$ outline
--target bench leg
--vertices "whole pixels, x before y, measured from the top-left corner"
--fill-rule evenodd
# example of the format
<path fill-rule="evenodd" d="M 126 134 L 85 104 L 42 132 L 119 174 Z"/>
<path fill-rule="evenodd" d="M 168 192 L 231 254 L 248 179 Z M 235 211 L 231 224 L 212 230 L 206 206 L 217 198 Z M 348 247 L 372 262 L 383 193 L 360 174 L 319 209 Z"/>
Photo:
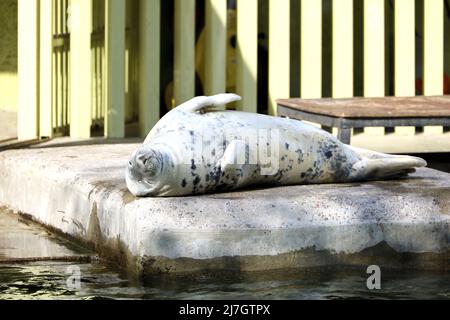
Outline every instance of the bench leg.
<path fill-rule="evenodd" d="M 332 133 L 332 127 L 322 125 L 321 127 L 323 130 L 329 132 L 327 133 Z"/>
<path fill-rule="evenodd" d="M 351 136 L 351 128 L 338 128 L 338 133 L 337 137 L 341 142 L 346 144 L 350 144 Z"/>

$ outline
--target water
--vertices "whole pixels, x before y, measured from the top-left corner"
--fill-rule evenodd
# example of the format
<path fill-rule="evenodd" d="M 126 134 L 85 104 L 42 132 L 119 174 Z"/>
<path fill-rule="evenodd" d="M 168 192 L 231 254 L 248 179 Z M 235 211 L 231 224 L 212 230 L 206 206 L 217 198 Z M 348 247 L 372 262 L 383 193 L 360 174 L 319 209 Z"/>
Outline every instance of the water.
<path fill-rule="evenodd" d="M 408 272 L 382 272 L 382 289 L 369 291 L 366 287 L 366 276 L 364 270 L 356 268 L 338 270 L 334 269 L 314 269 L 301 273 L 271 272 L 241 276 L 232 276 L 219 279 L 213 276 L 177 277 L 157 276 L 144 282 L 134 280 L 101 262 L 76 264 L 81 270 L 81 281 L 79 290 L 72 290 L 67 285 L 67 280 L 70 275 L 66 273 L 67 267 L 75 264 L 68 262 L 34 262 L 22 264 L 0 265 L 0 299 L 203 299 L 352 299 L 356 298 L 373 299 L 450 299 L 450 275 L 444 273 Z"/>
<path fill-rule="evenodd" d="M 278 271 L 242 274 L 200 275 L 179 276 L 157 275 L 143 281 L 139 281 L 120 271 L 120 269 L 101 260 L 95 259 L 90 262 L 82 262 L 93 253 L 50 233 L 43 228 L 5 210 L 0 207 L 0 299 L 203 299 L 352 299 L 356 298 L 373 299 L 450 299 L 450 273 L 381 270 L 381 290 L 368 290 L 366 286 L 366 267 L 315 268 L 301 271 Z M 73 274 L 73 270 L 79 270 L 80 280 L 78 287 L 68 280 Z"/>

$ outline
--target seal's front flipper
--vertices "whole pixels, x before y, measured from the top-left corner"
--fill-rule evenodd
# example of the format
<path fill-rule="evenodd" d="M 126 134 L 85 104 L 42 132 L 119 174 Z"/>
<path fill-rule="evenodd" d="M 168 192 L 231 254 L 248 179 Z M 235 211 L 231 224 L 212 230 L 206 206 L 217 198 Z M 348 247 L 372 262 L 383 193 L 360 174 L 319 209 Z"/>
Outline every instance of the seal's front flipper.
<path fill-rule="evenodd" d="M 221 168 L 222 176 L 221 180 L 228 184 L 232 183 L 237 186 L 244 176 L 244 172 L 243 167 L 245 165 L 246 157 L 246 145 L 244 141 L 238 140 L 233 140 L 226 148 L 221 159 L 218 161 L 217 166 Z"/>
<path fill-rule="evenodd" d="M 403 155 L 390 155 L 353 147 L 349 147 L 354 151 L 362 158 L 353 165 L 351 176 L 352 180 L 366 180 L 389 179 L 401 177 L 414 172 L 416 167 L 423 167 L 427 165 L 426 161 L 421 158 Z"/>
<path fill-rule="evenodd" d="M 230 93 L 224 93 L 211 96 L 203 96 L 195 97 L 177 107 L 177 109 L 189 112 L 205 112 L 209 109 L 214 108 L 225 105 L 232 102 L 241 100 L 241 97 L 238 95 Z"/>

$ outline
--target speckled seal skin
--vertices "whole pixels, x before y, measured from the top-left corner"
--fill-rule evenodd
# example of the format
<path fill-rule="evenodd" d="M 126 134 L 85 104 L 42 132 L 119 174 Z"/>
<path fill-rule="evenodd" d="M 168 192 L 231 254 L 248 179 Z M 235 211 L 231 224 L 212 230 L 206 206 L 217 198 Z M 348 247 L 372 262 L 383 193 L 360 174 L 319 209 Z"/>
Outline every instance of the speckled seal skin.
<path fill-rule="evenodd" d="M 126 169 L 126 181 L 129 191 L 136 196 L 180 196 L 232 190 L 250 186 L 273 186 L 299 184 L 346 182 L 395 178 L 414 172 L 414 167 L 426 166 L 426 162 L 422 158 L 389 155 L 349 146 L 342 143 L 325 131 L 297 120 L 237 111 L 220 111 L 217 107 L 241 99 L 236 94 L 219 94 L 214 96 L 195 97 L 167 113 L 153 128 L 142 145 L 131 156 Z"/>

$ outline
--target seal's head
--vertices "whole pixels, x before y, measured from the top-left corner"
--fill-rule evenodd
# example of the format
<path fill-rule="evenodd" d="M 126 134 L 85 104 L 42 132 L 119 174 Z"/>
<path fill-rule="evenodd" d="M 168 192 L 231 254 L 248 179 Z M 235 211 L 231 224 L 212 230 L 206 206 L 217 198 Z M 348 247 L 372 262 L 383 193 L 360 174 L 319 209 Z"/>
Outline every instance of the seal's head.
<path fill-rule="evenodd" d="M 131 193 L 136 196 L 149 196 L 156 195 L 160 190 L 163 183 L 164 171 L 164 163 L 166 160 L 165 154 L 162 150 L 144 145 L 135 151 L 131 156 L 126 168 L 126 184 Z"/>

